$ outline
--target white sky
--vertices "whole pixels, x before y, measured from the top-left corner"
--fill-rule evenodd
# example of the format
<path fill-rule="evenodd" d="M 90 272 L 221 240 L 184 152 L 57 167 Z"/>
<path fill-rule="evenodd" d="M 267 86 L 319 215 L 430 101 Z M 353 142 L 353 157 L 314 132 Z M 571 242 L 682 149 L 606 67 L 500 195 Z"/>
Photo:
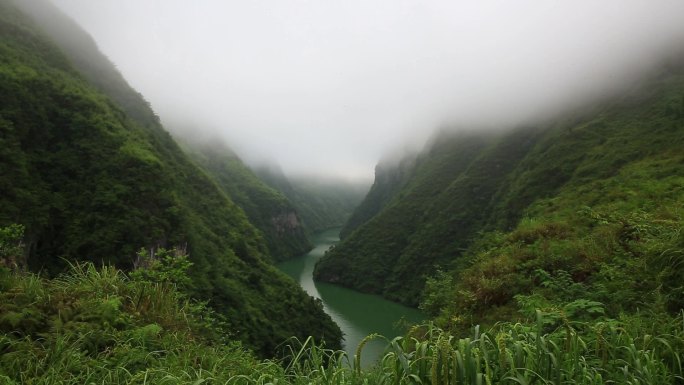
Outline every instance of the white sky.
<path fill-rule="evenodd" d="M 129 82 L 149 100 L 167 126 L 221 134 L 246 161 L 278 161 L 286 172 L 371 179 L 374 166 L 384 153 L 401 147 L 419 147 L 435 128 L 447 122 L 456 126 L 507 127 L 533 117 L 587 100 L 624 82 L 652 66 L 663 53 L 674 46 L 684 47 L 684 0 L 537 0 L 502 1 L 306 0 L 52 0 L 93 36 L 103 52 L 114 62 Z"/>

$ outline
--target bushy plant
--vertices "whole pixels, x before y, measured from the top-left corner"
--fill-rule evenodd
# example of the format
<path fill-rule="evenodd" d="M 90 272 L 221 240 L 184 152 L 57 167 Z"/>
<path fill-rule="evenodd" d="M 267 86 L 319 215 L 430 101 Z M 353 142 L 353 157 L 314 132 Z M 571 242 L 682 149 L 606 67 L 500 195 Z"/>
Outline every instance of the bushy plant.
<path fill-rule="evenodd" d="M 189 271 L 193 264 L 190 260 L 185 247 L 177 247 L 170 249 L 160 247 L 148 249 L 142 248 L 137 252 L 137 257 L 134 263 L 134 270 L 129 274 L 132 279 L 154 283 L 170 283 L 174 285 L 182 292 L 187 292 L 191 290 L 192 286 L 192 282 Z"/>
<path fill-rule="evenodd" d="M 23 241 L 25 229 L 23 225 L 15 224 L 4 227 L 0 227 L 0 268 L 15 268 L 25 266 L 24 253 L 24 246 Z"/>

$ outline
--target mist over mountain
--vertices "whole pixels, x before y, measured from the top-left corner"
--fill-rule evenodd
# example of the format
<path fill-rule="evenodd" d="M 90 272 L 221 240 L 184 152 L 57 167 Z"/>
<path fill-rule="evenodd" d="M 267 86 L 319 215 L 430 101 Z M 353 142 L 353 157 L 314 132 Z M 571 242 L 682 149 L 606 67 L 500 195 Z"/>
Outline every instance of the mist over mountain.
<path fill-rule="evenodd" d="M 185 152 L 212 177 L 218 184 L 245 213 L 252 224 L 259 229 L 268 247 L 270 256 L 273 261 L 279 261 L 299 256 L 310 250 L 311 246 L 306 234 L 306 229 L 297 208 L 281 191 L 270 187 L 259 178 L 228 146 L 219 139 L 210 141 L 197 138 L 186 138 L 180 139 Z"/>
<path fill-rule="evenodd" d="M 684 4 L 681 0 L 524 1 L 350 1 L 0 0 L 0 383 L 15 384 L 455 384 L 680 384 L 684 376 Z"/>
<path fill-rule="evenodd" d="M 316 265 L 317 278 L 415 305 L 425 298 L 425 284 L 440 270 L 447 270 L 455 291 L 464 290 L 478 300 L 475 306 L 484 312 L 494 306 L 513 306 L 515 294 L 527 294 L 535 286 L 534 282 L 508 287 L 505 280 L 533 274 L 534 266 L 554 274 L 561 270 L 573 275 L 575 282 L 594 284 L 601 269 L 593 259 L 598 252 L 605 263 L 621 263 L 621 246 L 605 245 L 592 251 L 583 248 L 588 239 L 601 239 L 592 224 L 583 221 L 587 211 L 609 215 L 613 222 L 635 227 L 641 221 L 658 221 L 659 215 L 675 214 L 671 223 L 674 229 L 681 224 L 678 207 L 684 200 L 680 184 L 683 178 L 684 114 L 683 61 L 674 57 L 660 71 L 620 96 L 555 119 L 502 131 L 480 130 L 442 131 L 421 153 L 377 167 L 375 184 L 343 230 L 344 240 Z M 454 301 L 459 307 L 448 311 L 453 315 L 469 306 L 466 298 Z M 553 242 L 572 244 L 567 250 Z M 494 285 L 499 291 L 494 295 L 488 285 Z M 569 230 L 557 235 L 557 226 Z M 502 269 L 512 276 L 502 277 Z M 635 242 L 648 242 L 638 237 Z M 477 317 L 490 317 L 477 312 Z M 499 262 L 509 265 L 496 267 Z"/>
<path fill-rule="evenodd" d="M 622 0 L 555 2 L 536 0 L 475 2 L 380 0 L 321 1 L 43 0 L 0 0 L 0 383 L 15 384 L 416 384 L 680 384 L 684 378 L 684 4 L 678 0 Z"/>
<path fill-rule="evenodd" d="M 339 345 L 342 333 L 314 299 L 271 265 L 270 249 L 275 242 L 267 242 L 261 229 L 247 219 L 247 201 L 244 209 L 231 199 L 230 191 L 239 190 L 239 179 L 219 180 L 221 173 L 209 174 L 185 154 L 161 124 L 142 96 L 131 88 L 82 29 L 47 1 L 23 2 L 0 0 L 0 130 L 2 134 L 0 216 L 2 242 L 0 264 L 3 275 L 5 267 L 40 272 L 47 277 L 58 275 L 72 266 L 111 266 L 129 272 L 147 265 L 155 265 L 155 255 L 180 254 L 189 258 L 185 270 L 179 270 L 180 278 L 185 281 L 184 298 L 205 301 L 224 321 L 226 327 L 238 332 L 234 338 L 264 356 L 272 356 L 280 343 L 291 336 L 327 335 L 330 343 Z M 6 226 L 20 226 L 21 238 L 12 255 L 5 255 Z M 77 316 L 62 309 L 76 318 L 62 317 L 59 325 L 82 322 L 88 316 Z M 262 187 L 279 202 L 286 200 L 266 187 L 252 175 L 256 189 Z M 276 324 L 267 321 L 291 310 L 293 315 Z M 299 251 L 308 248 L 308 242 L 299 229 Z M 176 287 L 166 275 L 159 284 Z M 2 325 L 15 329 L 17 323 L 1 321 Z M 42 327 L 55 329 L 41 321 L 36 321 Z M 15 314 L 4 309 L 1 315 Z"/>
<path fill-rule="evenodd" d="M 388 151 L 408 145 L 418 150 L 436 127 L 475 128 L 507 128 L 583 106 L 632 86 L 634 82 L 654 69 L 668 52 L 682 47 L 684 3 L 674 0 L 639 1 L 633 0 L 550 2 L 531 0 L 511 2 L 392 1 L 298 2 L 239 2 L 205 1 L 190 5 L 184 1 L 87 0 L 58 0 L 54 2 L 83 25 L 136 89 L 143 93 L 168 126 L 196 126 L 227 138 L 240 157 L 251 164 L 267 158 L 279 162 L 286 174 L 338 175 L 371 180 L 375 163 Z"/>
<path fill-rule="evenodd" d="M 365 197 L 369 187 L 365 181 L 339 179 L 339 177 L 325 178 L 318 176 L 303 176 L 287 177 L 277 164 L 263 164 L 255 166 L 254 171 L 265 183 L 284 194 L 296 208 L 306 230 L 311 234 L 345 225 L 355 209 Z"/>

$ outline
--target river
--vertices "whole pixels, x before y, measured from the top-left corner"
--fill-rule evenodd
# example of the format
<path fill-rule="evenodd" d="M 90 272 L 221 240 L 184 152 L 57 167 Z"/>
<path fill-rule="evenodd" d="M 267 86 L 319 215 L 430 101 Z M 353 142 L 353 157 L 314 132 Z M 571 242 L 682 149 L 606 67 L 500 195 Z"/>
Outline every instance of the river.
<path fill-rule="evenodd" d="M 374 333 L 378 333 L 390 339 L 405 332 L 405 327 L 399 325 L 409 323 L 418 323 L 426 317 L 418 310 L 401 305 L 384 299 L 380 296 L 362 293 L 336 285 L 313 281 L 312 275 L 315 264 L 333 244 L 339 241 L 339 229 L 332 229 L 320 233 L 313 237 L 314 248 L 308 254 L 277 264 L 278 268 L 293 278 L 312 296 L 322 300 L 324 309 L 341 328 L 345 338 L 344 347 L 351 360 L 360 341 L 368 335 Z M 365 345 L 361 356 L 362 366 L 367 367 L 373 364 L 382 354 L 386 346 L 386 342 L 377 339 Z"/>

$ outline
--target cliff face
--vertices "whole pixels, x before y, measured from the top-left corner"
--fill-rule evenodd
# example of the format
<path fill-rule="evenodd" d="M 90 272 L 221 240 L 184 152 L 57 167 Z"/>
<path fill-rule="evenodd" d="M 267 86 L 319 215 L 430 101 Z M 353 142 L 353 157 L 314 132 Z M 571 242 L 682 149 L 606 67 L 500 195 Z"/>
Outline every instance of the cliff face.
<path fill-rule="evenodd" d="M 288 212 L 279 214 L 271 218 L 271 222 L 276 231 L 277 234 L 282 236 L 299 233 L 302 229 L 302 225 L 295 211 L 290 211 Z"/>
<path fill-rule="evenodd" d="M 249 222 L 245 213 L 217 184 L 186 155 L 166 131 L 142 97 L 125 83 L 122 77 L 95 47 L 89 37 L 48 2 L 36 0 L 16 1 L 0 0 L 0 175 L 0 226 L 17 223 L 25 226 L 29 268 L 55 274 L 63 270 L 68 261 L 94 261 L 98 266 L 104 263 L 130 270 L 138 249 L 186 245 L 193 265 L 191 271 L 191 295 L 207 302 L 224 316 L 236 338 L 263 355 L 271 354 L 278 344 L 293 335 L 303 338 L 310 335 L 326 338 L 332 346 L 339 346 L 341 335 L 339 329 L 323 311 L 322 306 L 269 263 L 268 247 L 259 231 Z M 74 41 L 84 41 L 84 45 L 68 45 Z M 98 77 L 96 85 L 89 80 Z M 292 315 L 283 320 L 282 314 Z"/>

